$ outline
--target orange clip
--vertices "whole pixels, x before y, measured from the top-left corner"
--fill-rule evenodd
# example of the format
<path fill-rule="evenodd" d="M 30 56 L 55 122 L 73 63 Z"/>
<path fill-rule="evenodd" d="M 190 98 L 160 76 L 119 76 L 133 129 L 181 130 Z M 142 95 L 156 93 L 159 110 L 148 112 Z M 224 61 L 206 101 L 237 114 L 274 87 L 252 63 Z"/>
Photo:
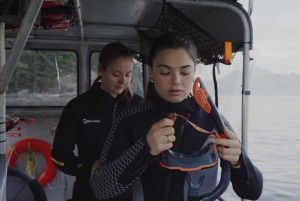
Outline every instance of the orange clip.
<path fill-rule="evenodd" d="M 230 64 L 230 60 L 232 59 L 232 42 L 225 41 L 224 44 L 223 60 L 225 64 Z"/>
<path fill-rule="evenodd" d="M 208 93 L 203 89 L 198 86 L 198 83 L 200 79 L 200 77 L 197 77 L 194 83 L 193 90 L 194 98 L 197 103 L 206 113 L 210 113 L 211 109 L 211 107 L 208 101 L 207 102 Z"/>
<path fill-rule="evenodd" d="M 176 113 L 169 113 L 167 116 L 167 118 L 173 120 L 175 123 L 176 119 L 176 115 L 177 117 Z"/>

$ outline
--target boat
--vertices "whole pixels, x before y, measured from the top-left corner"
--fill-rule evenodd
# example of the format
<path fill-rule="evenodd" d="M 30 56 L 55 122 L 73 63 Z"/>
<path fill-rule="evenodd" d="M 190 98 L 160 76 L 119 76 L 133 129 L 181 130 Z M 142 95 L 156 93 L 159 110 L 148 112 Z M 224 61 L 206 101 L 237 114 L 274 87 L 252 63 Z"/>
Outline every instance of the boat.
<path fill-rule="evenodd" d="M 123 42 L 135 55 L 135 70 L 132 83 L 135 92 L 143 96 L 147 82 L 149 78 L 146 65 L 147 57 L 147 43 L 143 38 L 150 37 L 154 26 L 162 26 L 166 24 L 157 25 L 165 5 L 170 15 L 176 14 L 175 23 L 163 22 L 175 29 L 177 25 L 181 31 L 187 31 L 192 27 L 198 34 L 187 33 L 197 41 L 208 41 L 207 46 L 212 47 L 212 51 L 208 53 L 206 49 L 201 49 L 202 63 L 212 69 L 215 63 L 220 66 L 231 65 L 234 61 L 233 54 L 237 52 L 243 52 L 243 63 L 240 67 L 243 71 L 241 92 L 242 112 L 241 116 L 242 140 L 244 148 L 248 150 L 248 101 L 250 93 L 248 84 L 250 55 L 253 43 L 253 31 L 250 17 L 253 9 L 254 0 L 249 0 L 249 6 L 246 10 L 238 0 L 137 0 L 132 1 L 114 0 L 95 0 L 91 1 L 75 0 L 9 0 L 0 2 L 0 56 L 1 60 L 0 69 L 0 114 L 1 122 L 5 122 L 5 114 L 13 114 L 21 119 L 29 118 L 34 119 L 34 123 L 29 124 L 22 120 L 11 130 L 6 132 L 5 123 L 0 124 L 0 200 L 7 201 L 18 200 L 26 198 L 34 200 L 64 201 L 71 198 L 73 185 L 75 178 L 56 170 L 49 162 L 49 154 L 59 119 L 63 109 L 69 100 L 88 90 L 96 76 L 97 58 L 100 49 L 109 42 Z M 35 177 L 24 171 L 28 165 L 26 155 L 30 150 L 36 152 L 35 160 L 39 163 L 34 170 Z M 25 183 L 29 183 L 24 194 L 13 190 L 18 182 L 16 178 L 21 179 Z M 21 152 L 16 153 L 16 147 L 23 147 Z M 224 51 L 229 43 L 230 51 Z M 219 98 L 216 92 L 215 99 L 216 104 Z M 176 19 L 183 20 L 180 25 Z M 47 147 L 41 151 L 40 146 Z M 47 176 L 41 178 L 43 174 Z"/>

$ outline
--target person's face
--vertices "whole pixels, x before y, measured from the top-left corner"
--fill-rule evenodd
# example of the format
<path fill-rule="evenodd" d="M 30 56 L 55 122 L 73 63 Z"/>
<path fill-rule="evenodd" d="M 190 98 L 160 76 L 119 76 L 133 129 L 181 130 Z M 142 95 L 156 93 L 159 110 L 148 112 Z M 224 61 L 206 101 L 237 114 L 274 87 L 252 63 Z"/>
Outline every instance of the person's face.
<path fill-rule="evenodd" d="M 98 72 L 101 77 L 102 75 L 102 79 L 101 83 L 100 88 L 104 90 L 114 97 L 114 98 L 118 96 L 117 95 L 122 93 L 124 89 L 128 86 L 131 80 L 133 67 L 133 62 L 131 57 L 121 57 L 112 61 L 107 67 L 105 71 L 101 67 L 100 63 L 98 67 Z"/>
<path fill-rule="evenodd" d="M 185 50 L 181 48 L 182 49 L 168 49 L 157 52 L 156 58 L 154 59 L 152 68 L 148 67 L 150 76 L 153 80 L 157 93 L 165 100 L 172 103 L 177 103 L 183 101 L 188 95 L 191 91 L 192 86 L 195 72 L 195 67 L 193 61 Z"/>

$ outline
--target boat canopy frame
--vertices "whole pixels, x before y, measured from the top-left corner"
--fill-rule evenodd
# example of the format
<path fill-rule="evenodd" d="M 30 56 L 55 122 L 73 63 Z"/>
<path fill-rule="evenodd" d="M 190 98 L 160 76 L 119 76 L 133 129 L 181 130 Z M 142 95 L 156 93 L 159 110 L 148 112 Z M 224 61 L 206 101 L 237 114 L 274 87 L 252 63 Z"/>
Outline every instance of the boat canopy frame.
<path fill-rule="evenodd" d="M 33 29 L 31 27 L 40 22 L 40 12 L 43 4 L 43 0 L 24 0 L 26 7 L 26 13 L 15 16 L 14 20 L 18 21 L 22 20 L 19 28 L 15 30 L 6 30 L 5 23 L 11 23 L 11 15 L 3 14 L 0 19 L 0 122 L 5 122 L 6 106 L 5 92 L 24 48 L 30 49 L 47 48 L 51 49 L 55 43 L 56 49 L 76 49 L 79 54 L 79 75 L 78 79 L 79 85 L 78 94 L 84 93 L 89 87 L 88 78 L 86 71 L 89 64 L 86 59 L 89 53 L 110 42 L 114 42 L 118 41 L 123 43 L 135 52 L 140 52 L 140 39 L 137 30 L 148 30 L 154 26 L 159 17 L 162 8 L 163 0 L 135 0 L 131 1 L 115 0 L 88 0 L 82 1 L 78 0 L 64 1 L 74 9 L 76 14 L 74 24 L 65 30 Z M 239 42 L 244 43 L 239 51 L 243 52 L 242 100 L 242 126 L 242 142 L 246 152 L 248 149 L 248 104 L 250 92 L 247 83 L 249 75 L 249 63 L 250 61 L 249 52 L 252 48 L 253 38 L 253 33 L 250 15 L 253 9 L 253 0 L 249 0 L 249 9 L 248 13 L 238 1 L 234 0 L 166 0 L 171 4 L 214 38 L 221 42 L 230 41 L 234 43 Z M 0 199 L 5 201 L 7 166 L 3 165 L 7 163 L 5 144 L 6 138 L 5 131 L 6 133 L 5 123 L 0 123 L 0 163 L 1 167 L 0 178 Z M 143 71 L 144 87 L 149 79 L 146 66 L 144 64 Z M 5 61 L 5 48 L 11 48 L 11 52 Z"/>

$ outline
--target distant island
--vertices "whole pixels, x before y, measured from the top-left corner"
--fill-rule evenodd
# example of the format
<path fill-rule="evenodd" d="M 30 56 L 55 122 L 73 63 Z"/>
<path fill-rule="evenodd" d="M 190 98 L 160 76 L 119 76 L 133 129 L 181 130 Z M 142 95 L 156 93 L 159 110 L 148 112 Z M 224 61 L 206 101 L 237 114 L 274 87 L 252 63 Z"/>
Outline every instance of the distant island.
<path fill-rule="evenodd" d="M 251 95 L 264 96 L 300 96 L 300 76 L 293 73 L 286 75 L 279 74 L 275 74 L 269 71 L 257 67 L 253 67 L 252 74 L 250 77 L 250 87 Z M 241 94 L 242 72 L 236 71 L 231 73 L 224 77 L 217 79 L 218 89 L 219 95 L 236 95 Z M 213 80 L 205 80 L 205 85 L 208 90 L 210 94 L 214 93 L 214 89 Z"/>

